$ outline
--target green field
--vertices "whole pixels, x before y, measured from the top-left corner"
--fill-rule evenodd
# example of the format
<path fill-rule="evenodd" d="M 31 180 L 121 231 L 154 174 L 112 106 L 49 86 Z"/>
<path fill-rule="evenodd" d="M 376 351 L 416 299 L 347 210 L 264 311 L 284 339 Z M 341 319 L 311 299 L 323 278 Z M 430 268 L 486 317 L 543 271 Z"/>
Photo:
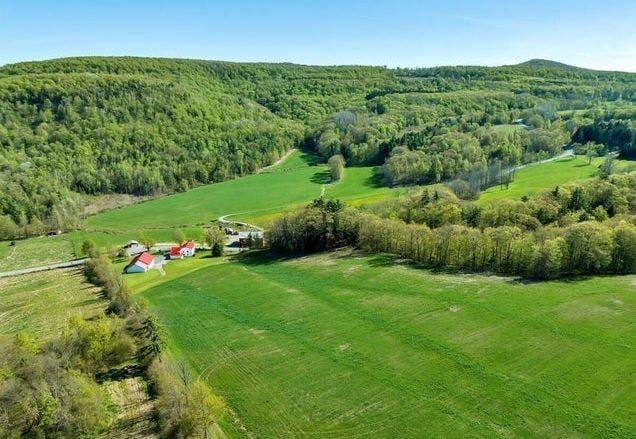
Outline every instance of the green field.
<path fill-rule="evenodd" d="M 380 167 L 353 167 L 345 169 L 343 178 L 335 183 L 330 183 L 326 165 L 316 165 L 316 157 L 296 150 L 284 162 L 269 171 L 220 183 L 203 186 L 192 190 L 97 214 L 88 218 L 83 229 L 58 236 L 17 240 L 15 246 L 9 246 L 9 242 L 0 242 L 0 272 L 83 257 L 81 246 L 85 239 L 93 239 L 100 247 L 119 246 L 143 233 L 160 242 L 172 242 L 175 228 L 181 228 L 189 239 L 202 240 L 202 226 L 223 215 L 267 228 L 274 219 L 283 213 L 306 204 L 324 192 L 326 197 L 341 199 L 354 206 L 378 201 L 404 193 L 407 189 L 382 186 Z M 602 159 L 597 157 L 590 166 L 585 158 L 577 157 L 528 167 L 517 171 L 515 180 L 506 191 L 494 186 L 483 192 L 478 201 L 482 203 L 497 199 L 507 198 L 518 199 L 537 190 L 595 176 Z"/>
<path fill-rule="evenodd" d="M 508 189 L 502 189 L 498 186 L 492 187 L 484 191 L 478 199 L 478 203 L 484 203 L 491 200 L 506 199 L 519 199 L 525 195 L 529 195 L 541 189 L 549 188 L 575 181 L 593 177 L 598 175 L 598 167 L 602 162 L 603 158 L 597 158 L 592 161 L 592 164 L 588 164 L 588 158 L 577 156 L 573 158 L 565 158 L 551 162 L 534 165 L 516 171 L 515 180 L 510 184 Z"/>
<path fill-rule="evenodd" d="M 60 270 L 49 271 L 7 278 L 0 278 L 0 337 L 8 336 L 20 331 L 26 331 L 40 341 L 45 341 L 58 335 L 65 328 L 70 317 L 77 316 L 89 318 L 103 313 L 107 302 L 99 296 L 99 289 L 86 281 L 81 269 L 71 268 Z"/>
<path fill-rule="evenodd" d="M 201 269 L 145 290 L 141 295 L 148 299 L 169 333 L 169 351 L 188 360 L 216 392 L 224 396 L 235 414 L 224 419 L 221 425 L 230 436 L 285 437 L 297 436 L 364 437 L 633 437 L 636 433 L 635 346 L 636 338 L 636 276 L 604 277 L 536 283 L 526 283 L 504 277 L 431 272 L 385 256 L 367 256 L 346 251 L 287 260 L 252 257 Z"/>
<path fill-rule="evenodd" d="M 325 196 L 346 199 L 363 199 L 367 197 L 387 197 L 392 193 L 391 189 L 381 186 L 375 167 L 347 168 L 343 180 L 333 185 L 327 185 L 330 181 L 329 173 L 325 165 L 316 165 L 316 158 L 309 154 L 296 151 L 278 166 L 269 171 L 224 182 L 204 186 L 185 192 L 99 214 L 89 218 L 86 222 L 86 228 L 90 230 L 131 230 L 149 228 L 188 226 L 207 224 L 221 216 L 228 215 L 233 219 L 246 220 L 272 215 L 307 203 L 321 194 L 322 187 L 326 186 Z"/>
<path fill-rule="evenodd" d="M 120 230 L 159 227 L 174 227 L 188 225 L 207 224 L 221 216 L 229 214 L 238 215 L 297 204 L 319 196 L 322 184 L 326 182 L 325 170 L 321 167 L 306 167 L 284 172 L 271 172 L 247 176 L 242 178 L 196 188 L 186 192 L 167 196 L 154 200 L 110 211 L 90 217 L 86 222 L 86 227 L 90 229 L 113 229 Z"/>
<path fill-rule="evenodd" d="M 387 198 L 394 197 L 407 191 L 402 188 L 390 188 L 382 184 L 381 167 L 353 167 L 346 168 L 340 181 L 333 183 L 324 184 L 324 195 L 328 198 L 344 200 L 347 204 L 354 206 L 371 203 L 383 200 Z M 278 208 L 262 210 L 247 214 L 231 216 L 234 219 L 238 219 L 267 228 L 276 217 L 280 216 L 284 213 L 299 206 L 294 206 L 288 206 L 284 209 Z M 311 200 L 308 198 L 305 203 Z"/>
<path fill-rule="evenodd" d="M 72 242 L 68 238 L 69 234 L 52 237 L 39 237 L 14 241 L 14 245 L 10 245 L 10 241 L 0 241 L 0 272 L 63 261 L 71 260 L 75 258 Z"/>
<path fill-rule="evenodd" d="M 325 191 L 325 197 L 340 198 L 354 205 L 372 202 L 396 195 L 403 191 L 382 186 L 378 167 L 347 168 L 341 181 L 331 184 L 326 165 L 316 165 L 317 157 L 297 150 L 279 165 L 265 172 L 215 184 L 207 185 L 184 192 L 100 213 L 86 219 L 83 229 L 58 236 L 17 240 L 15 246 L 9 246 L 9 242 L 0 242 L 0 271 L 4 271 L 69 260 L 84 256 L 81 250 L 82 243 L 89 238 L 95 241 L 100 247 L 119 246 L 143 233 L 158 242 L 172 242 L 175 228 L 181 228 L 189 239 L 202 240 L 202 226 L 226 215 L 231 219 L 245 221 L 265 227 L 278 215 L 306 204 Z"/>

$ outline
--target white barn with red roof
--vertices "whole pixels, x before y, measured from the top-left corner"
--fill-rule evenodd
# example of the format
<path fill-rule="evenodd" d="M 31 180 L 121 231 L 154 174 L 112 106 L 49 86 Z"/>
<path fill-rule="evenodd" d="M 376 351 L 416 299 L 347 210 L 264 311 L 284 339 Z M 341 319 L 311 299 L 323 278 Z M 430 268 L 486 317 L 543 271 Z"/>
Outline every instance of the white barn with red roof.
<path fill-rule="evenodd" d="M 127 273 L 143 273 L 154 267 L 155 263 L 155 259 L 150 253 L 146 252 L 142 252 L 135 257 L 125 268 L 124 271 Z"/>

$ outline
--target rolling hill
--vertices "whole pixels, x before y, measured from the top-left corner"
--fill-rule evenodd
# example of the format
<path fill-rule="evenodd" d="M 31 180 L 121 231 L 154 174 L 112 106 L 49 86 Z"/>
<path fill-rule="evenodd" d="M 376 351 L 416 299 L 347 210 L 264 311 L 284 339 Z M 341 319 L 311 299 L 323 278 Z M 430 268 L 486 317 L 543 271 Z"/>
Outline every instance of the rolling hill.
<path fill-rule="evenodd" d="M 527 61 L 516 64 L 515 66 L 537 68 L 550 68 L 554 69 L 577 70 L 591 70 L 563 63 L 551 60 L 545 59 L 532 59 Z"/>
<path fill-rule="evenodd" d="M 38 235 L 48 230 L 77 228 L 85 195 L 120 193 L 139 195 L 162 195 L 251 174 L 281 157 L 289 148 L 301 146 L 314 151 L 325 160 L 339 152 L 351 166 L 392 165 L 388 182 L 433 183 L 503 160 L 514 163 L 531 161 L 539 154 L 555 154 L 571 134 L 571 126 L 590 121 L 586 114 L 563 113 L 566 109 L 593 110 L 599 100 L 612 107 L 625 107 L 632 113 L 636 90 L 635 74 L 576 70 L 537 60 L 515 67 L 445 67 L 425 69 L 393 69 L 359 66 L 320 67 L 299 65 L 124 57 L 80 57 L 8 65 L 0 68 L 0 181 L 5 189 L 0 195 L 0 239 Z M 531 121 L 536 131 L 513 135 L 491 132 L 488 126 L 509 124 L 520 117 Z"/>

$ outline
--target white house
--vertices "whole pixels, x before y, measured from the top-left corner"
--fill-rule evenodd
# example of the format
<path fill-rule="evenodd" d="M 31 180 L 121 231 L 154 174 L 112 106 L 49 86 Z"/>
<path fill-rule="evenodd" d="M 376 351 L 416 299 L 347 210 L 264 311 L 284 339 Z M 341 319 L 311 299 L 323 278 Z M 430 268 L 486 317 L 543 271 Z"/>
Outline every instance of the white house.
<path fill-rule="evenodd" d="M 191 257 L 195 255 L 195 244 L 193 241 L 189 241 L 179 246 L 175 246 L 171 247 L 169 255 L 169 259 L 181 259 L 184 257 Z"/>

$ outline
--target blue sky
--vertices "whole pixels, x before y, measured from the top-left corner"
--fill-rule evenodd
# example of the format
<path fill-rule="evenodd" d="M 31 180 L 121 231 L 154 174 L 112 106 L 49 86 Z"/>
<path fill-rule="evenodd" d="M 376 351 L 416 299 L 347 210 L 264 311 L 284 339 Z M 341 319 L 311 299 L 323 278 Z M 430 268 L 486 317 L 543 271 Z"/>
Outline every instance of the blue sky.
<path fill-rule="evenodd" d="M 193 1 L 136 1 L 0 0 L 0 65 L 13 62 L 79 55 L 133 55 L 245 61 L 293 62 L 309 64 L 364 64 L 398 66 L 423 66 L 469 64 L 490 65 L 512 64 L 532 58 L 547 58 L 584 67 L 636 71 L 636 0 L 602 1 L 577 0 L 481 1 L 451 0 L 438 2 L 407 0 L 244 1 Z"/>

